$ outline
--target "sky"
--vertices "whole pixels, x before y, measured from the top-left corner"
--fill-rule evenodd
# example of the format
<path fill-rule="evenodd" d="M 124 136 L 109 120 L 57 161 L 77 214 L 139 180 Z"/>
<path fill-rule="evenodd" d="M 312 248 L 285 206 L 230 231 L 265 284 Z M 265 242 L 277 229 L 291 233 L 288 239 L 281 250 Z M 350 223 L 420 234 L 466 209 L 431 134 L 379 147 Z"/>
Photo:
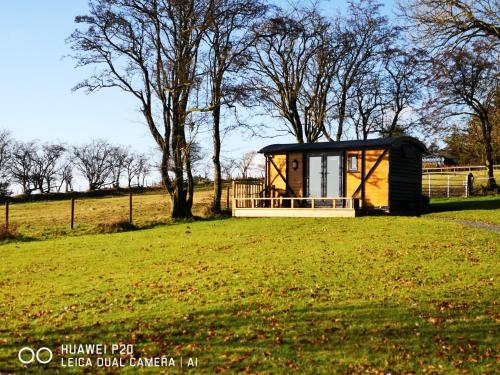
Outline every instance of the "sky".
<path fill-rule="evenodd" d="M 138 110 L 138 105 L 135 99 L 117 89 L 109 89 L 88 95 L 83 92 L 72 92 L 71 88 L 89 75 L 89 70 L 75 69 L 75 62 L 69 57 L 70 49 L 65 40 L 75 28 L 74 17 L 87 11 L 87 0 L 18 0 L 14 1 L 0 0 L 0 86 L 0 129 L 8 129 L 16 139 L 26 141 L 37 139 L 43 142 L 55 141 L 70 144 L 84 143 L 94 138 L 103 138 L 115 143 L 125 145 L 142 152 L 148 152 L 154 149 L 154 143 Z M 293 142 L 293 138 L 289 136 L 274 139 L 252 138 L 235 132 L 224 139 L 223 153 L 235 156 L 251 150 L 257 150 L 270 143 Z M 326 1 L 322 5 L 328 13 L 345 8 L 346 1 Z M 210 143 L 208 133 L 201 137 L 200 143 L 209 147 Z M 392 7 L 392 1 L 385 6 L 387 13 Z"/>

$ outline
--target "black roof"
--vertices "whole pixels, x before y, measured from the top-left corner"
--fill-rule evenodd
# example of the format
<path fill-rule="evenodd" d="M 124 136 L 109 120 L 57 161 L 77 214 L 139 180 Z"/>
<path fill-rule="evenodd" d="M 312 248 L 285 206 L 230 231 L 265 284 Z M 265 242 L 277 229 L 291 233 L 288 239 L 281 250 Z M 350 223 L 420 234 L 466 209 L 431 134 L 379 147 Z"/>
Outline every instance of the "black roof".
<path fill-rule="evenodd" d="M 396 144 L 408 142 L 415 145 L 425 152 L 426 150 L 426 146 L 416 138 L 404 136 L 399 137 L 394 137 L 374 139 L 331 142 L 302 143 L 280 144 L 275 144 L 269 145 L 259 150 L 259 153 L 263 153 L 294 152 L 319 151 L 324 151 L 348 149 L 352 149 L 384 147 L 392 146 Z"/>

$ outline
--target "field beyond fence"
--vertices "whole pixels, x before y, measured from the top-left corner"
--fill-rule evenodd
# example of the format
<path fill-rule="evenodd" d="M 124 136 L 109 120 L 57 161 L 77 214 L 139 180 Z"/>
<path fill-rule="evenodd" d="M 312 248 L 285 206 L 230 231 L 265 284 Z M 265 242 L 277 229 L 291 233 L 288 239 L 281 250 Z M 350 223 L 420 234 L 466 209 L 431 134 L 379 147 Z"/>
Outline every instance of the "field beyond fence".
<path fill-rule="evenodd" d="M 68 198 L 64 200 L 39 201 L 24 203 L 10 202 L 8 209 L 8 228 L 27 239 L 44 239 L 68 235 L 75 235 L 106 232 L 111 231 L 120 231 L 122 226 L 129 222 L 130 216 L 130 198 L 128 194 L 90 198 L 82 197 L 74 199 L 74 230 L 71 229 L 72 209 L 72 200 Z M 132 193 L 132 225 L 137 228 L 145 228 L 169 222 L 170 200 L 167 194 L 160 190 L 141 193 Z M 212 197 L 212 189 L 208 185 L 196 190 L 194 198 L 193 212 L 194 216 L 206 216 Z M 227 210 L 227 186 L 223 191 L 222 208 Z M 2 212 L 0 224 L 5 228 L 6 220 L 6 215 Z"/>
<path fill-rule="evenodd" d="M 486 167 L 482 166 L 461 166 L 459 167 L 424 168 L 422 178 L 422 190 L 423 194 L 429 197 L 465 197 L 483 192 L 488 183 Z M 500 165 L 496 165 L 494 171 L 495 178 L 498 179 L 500 171 Z M 469 186 L 467 182 L 469 173 L 473 175 L 472 184 Z"/>

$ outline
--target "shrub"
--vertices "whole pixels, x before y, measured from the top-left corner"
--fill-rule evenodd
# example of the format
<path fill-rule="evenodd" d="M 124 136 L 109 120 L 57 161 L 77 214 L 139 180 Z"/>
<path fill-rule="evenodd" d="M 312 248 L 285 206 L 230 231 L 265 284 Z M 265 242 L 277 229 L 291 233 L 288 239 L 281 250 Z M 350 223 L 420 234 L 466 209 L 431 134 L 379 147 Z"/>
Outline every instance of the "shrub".
<path fill-rule="evenodd" d="M 133 224 L 129 223 L 129 221 L 125 220 L 116 220 L 118 221 L 114 221 L 106 223 L 101 223 L 97 224 L 97 232 L 100 233 L 113 233 L 129 231 L 136 230 L 137 228 L 138 227 Z"/>
<path fill-rule="evenodd" d="M 2 241 L 12 239 L 16 239 L 20 237 L 19 233 L 18 232 L 18 226 L 11 226 L 8 228 L 2 225 L 0 228 L 0 241 Z"/>

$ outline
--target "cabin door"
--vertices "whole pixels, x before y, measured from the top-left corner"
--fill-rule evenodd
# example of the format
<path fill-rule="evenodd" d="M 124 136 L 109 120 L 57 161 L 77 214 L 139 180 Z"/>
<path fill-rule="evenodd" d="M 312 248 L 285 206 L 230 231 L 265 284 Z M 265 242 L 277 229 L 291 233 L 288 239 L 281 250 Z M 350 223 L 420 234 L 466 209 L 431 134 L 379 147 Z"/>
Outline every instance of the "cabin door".
<path fill-rule="evenodd" d="M 308 177 L 307 196 L 312 197 L 339 197 L 341 194 L 341 157 L 340 153 L 325 153 L 321 154 L 313 154 L 308 156 Z"/>

